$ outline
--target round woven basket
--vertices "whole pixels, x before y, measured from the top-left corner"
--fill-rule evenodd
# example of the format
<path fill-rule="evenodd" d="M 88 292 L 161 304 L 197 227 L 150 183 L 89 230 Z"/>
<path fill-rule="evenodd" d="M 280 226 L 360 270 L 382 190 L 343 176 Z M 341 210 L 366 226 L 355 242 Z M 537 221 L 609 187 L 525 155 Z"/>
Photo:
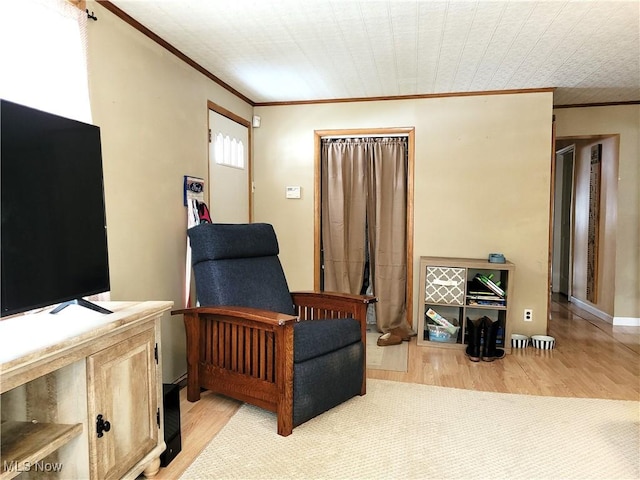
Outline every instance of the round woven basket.
<path fill-rule="evenodd" d="M 512 334 L 511 337 L 511 342 L 512 348 L 526 348 L 528 344 L 529 337 L 525 335 L 517 334 Z"/>
<path fill-rule="evenodd" d="M 533 346 L 538 349 L 547 350 L 553 349 L 555 345 L 555 338 L 550 336 L 542 335 L 533 335 L 531 338 Z"/>

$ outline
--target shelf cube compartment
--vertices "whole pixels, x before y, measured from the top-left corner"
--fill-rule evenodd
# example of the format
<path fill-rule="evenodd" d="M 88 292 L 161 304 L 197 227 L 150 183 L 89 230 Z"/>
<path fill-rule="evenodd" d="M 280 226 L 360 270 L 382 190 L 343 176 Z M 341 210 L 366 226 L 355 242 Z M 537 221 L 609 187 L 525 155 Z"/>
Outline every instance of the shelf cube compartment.
<path fill-rule="evenodd" d="M 429 305 L 426 309 L 424 315 L 424 327 L 421 338 L 425 341 L 429 341 L 441 343 L 461 343 L 461 331 L 462 307 L 445 305 Z M 429 317 L 428 313 L 431 309 L 434 311 L 433 315 L 436 317 L 443 317 L 450 325 L 441 324 L 437 321 Z M 453 325 L 453 331 L 451 325 Z"/>
<path fill-rule="evenodd" d="M 425 287 L 425 303 L 463 305 L 464 301 L 466 281 L 466 269 L 462 268 L 427 266 L 426 270 Z"/>
<path fill-rule="evenodd" d="M 505 335 L 506 315 L 506 311 L 500 310 L 501 311 L 496 310 L 476 308 L 467 307 L 466 312 L 467 318 L 475 320 L 484 316 L 488 317 L 493 321 L 502 320 L 502 328 L 498 329 L 496 340 L 496 347 L 503 348 L 505 347 Z M 468 327 L 468 320 L 465 320 L 464 327 L 465 327 L 464 336 L 464 342 L 462 343 L 468 344 L 468 338 L 469 334 Z M 481 345 L 485 339 L 481 336 Z"/>

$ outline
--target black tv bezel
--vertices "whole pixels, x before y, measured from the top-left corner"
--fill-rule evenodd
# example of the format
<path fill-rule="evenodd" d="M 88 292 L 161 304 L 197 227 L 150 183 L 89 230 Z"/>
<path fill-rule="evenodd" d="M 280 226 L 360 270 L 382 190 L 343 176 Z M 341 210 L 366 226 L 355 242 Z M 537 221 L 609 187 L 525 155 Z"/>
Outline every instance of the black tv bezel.
<path fill-rule="evenodd" d="M 5 317 L 54 306 L 58 304 L 75 303 L 87 306 L 82 298 L 110 290 L 111 284 L 108 247 L 103 165 L 100 127 L 73 119 L 64 117 L 0 98 L 0 128 L 5 131 L 6 122 L 12 121 L 11 115 L 16 115 L 33 116 L 33 121 L 41 121 L 50 122 L 69 128 L 76 128 L 91 133 L 96 138 L 91 140 L 92 156 L 90 160 L 94 161 L 92 175 L 100 180 L 95 180 L 95 188 L 100 190 L 101 202 L 92 204 L 95 217 L 92 221 L 94 237 L 99 237 L 100 245 L 95 244 L 95 254 L 91 253 L 101 271 L 96 282 L 87 283 L 86 287 L 78 288 L 66 286 L 60 288 L 53 294 L 51 290 L 43 294 L 39 299 L 36 294 L 29 302 L 14 300 L 6 297 L 6 283 L 11 281 L 12 272 L 5 270 L 5 247 L 4 240 L 0 240 L 0 277 L 2 294 L 2 305 L 0 305 L 0 317 Z M 3 212 L 0 233 L 0 238 L 5 227 L 5 218 Z M 98 224 L 102 225 L 102 236 L 98 231 Z M 79 165 L 79 159 L 74 159 L 74 165 Z M 92 197 L 98 199 L 97 189 Z M 2 164 L 4 155 L 0 155 L 0 164 Z M 11 181 L 3 176 L 2 182 Z M 61 186 L 51 185 L 52 190 Z M 69 212 L 70 217 L 76 212 Z M 2 174 L 6 173 L 3 167 Z M 53 278 L 54 273 L 48 277 Z"/>

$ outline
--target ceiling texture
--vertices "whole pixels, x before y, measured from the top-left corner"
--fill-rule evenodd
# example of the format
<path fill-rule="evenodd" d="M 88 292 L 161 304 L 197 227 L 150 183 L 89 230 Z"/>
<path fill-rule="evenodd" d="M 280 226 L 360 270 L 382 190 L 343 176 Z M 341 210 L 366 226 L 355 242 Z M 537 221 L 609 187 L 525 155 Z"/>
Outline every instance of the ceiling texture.
<path fill-rule="evenodd" d="M 554 88 L 554 105 L 640 102 L 640 1 L 526 1 L 320 0 L 112 0 L 106 6 L 115 7 L 148 29 L 173 48 L 255 105 L 353 99 L 372 99 L 525 89 Z"/>

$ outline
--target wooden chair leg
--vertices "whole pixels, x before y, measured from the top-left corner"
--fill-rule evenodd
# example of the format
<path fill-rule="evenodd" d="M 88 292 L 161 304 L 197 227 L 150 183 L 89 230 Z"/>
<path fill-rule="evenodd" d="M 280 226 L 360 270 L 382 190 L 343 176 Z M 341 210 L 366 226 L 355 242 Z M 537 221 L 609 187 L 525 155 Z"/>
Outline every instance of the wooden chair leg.
<path fill-rule="evenodd" d="M 282 436 L 287 436 L 291 434 L 293 429 L 293 358 L 294 354 L 293 339 L 293 324 L 288 324 L 277 331 L 276 342 L 276 363 L 278 383 L 277 387 L 278 391 L 277 407 L 277 433 Z"/>
<path fill-rule="evenodd" d="M 199 358 L 200 330 L 200 320 L 197 314 L 190 313 L 184 315 L 184 320 L 186 337 L 187 351 L 187 399 L 191 402 L 197 402 L 200 398 Z"/>
<path fill-rule="evenodd" d="M 277 431 L 278 435 L 286 437 L 292 433 L 293 428 L 291 420 L 292 420 L 291 416 L 287 417 L 286 415 L 282 415 L 278 414 L 277 419 Z"/>
<path fill-rule="evenodd" d="M 200 398 L 200 387 L 197 375 L 193 375 L 188 372 L 192 369 L 188 368 L 187 381 L 187 400 L 190 402 L 197 402 Z"/>

